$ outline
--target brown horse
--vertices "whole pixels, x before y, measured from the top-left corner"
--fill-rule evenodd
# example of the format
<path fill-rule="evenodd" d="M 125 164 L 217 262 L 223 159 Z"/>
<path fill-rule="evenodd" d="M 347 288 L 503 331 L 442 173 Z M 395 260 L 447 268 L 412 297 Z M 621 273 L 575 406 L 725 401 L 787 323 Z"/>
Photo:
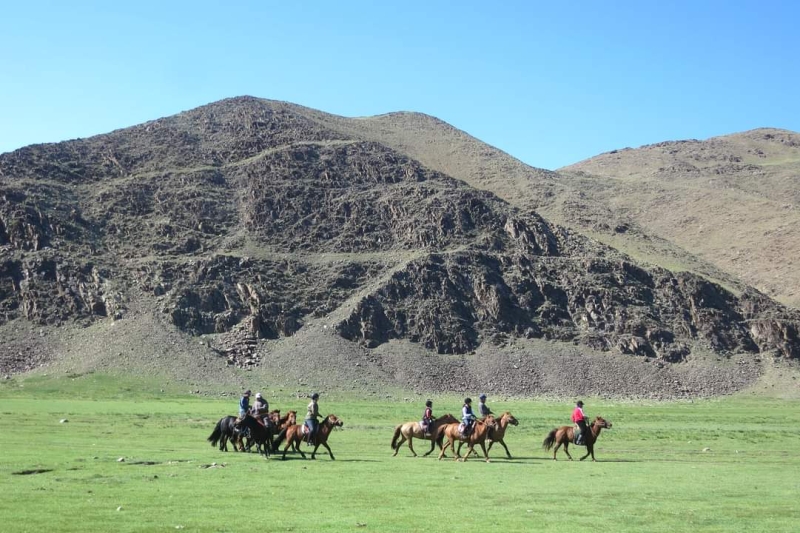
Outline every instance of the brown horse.
<path fill-rule="evenodd" d="M 474 421 L 472 431 L 466 438 L 462 436 L 459 427 L 459 423 L 448 424 L 443 427 L 440 434 L 440 439 L 447 438 L 447 443 L 443 446 L 438 458 L 442 459 L 447 448 L 451 446 L 454 451 L 456 460 L 461 459 L 466 461 L 469 456 L 473 451 L 476 444 L 479 444 L 483 452 L 486 462 L 490 461 L 485 446 L 485 441 L 488 436 L 489 430 L 496 427 L 496 421 L 493 415 L 489 415 L 483 419 Z M 468 451 L 462 459 L 460 455 L 460 449 L 465 441 L 468 445 Z M 455 444 L 456 440 L 459 444 L 457 450 Z"/>
<path fill-rule="evenodd" d="M 488 436 L 489 444 L 486 451 L 490 452 L 491 448 L 495 442 L 500 443 L 504 448 L 509 459 L 513 458 L 512 457 L 504 441 L 505 432 L 509 424 L 512 425 L 517 426 L 519 422 L 510 412 L 506 411 L 496 421 L 495 428 L 490 430 Z M 473 450 L 473 454 L 477 455 L 477 451 Z"/>
<path fill-rule="evenodd" d="M 278 451 L 280 444 L 285 438 L 286 444 L 283 450 L 282 460 L 285 459 L 287 451 L 291 447 L 300 453 L 305 460 L 305 455 L 300 447 L 301 442 L 306 438 L 303 432 L 303 425 L 294 424 L 282 430 L 275 442 L 273 450 Z M 331 450 L 327 443 L 327 440 L 334 427 L 342 427 L 344 423 L 333 414 L 329 414 L 322 422 L 319 426 L 313 439 L 314 448 L 311 454 L 311 460 L 315 459 L 315 455 L 319 446 L 321 445 L 326 448 L 332 460 L 335 460 Z"/>
<path fill-rule="evenodd" d="M 574 431 L 573 426 L 562 426 L 551 431 L 543 442 L 543 449 L 548 450 L 555 444 L 553 459 L 556 460 L 556 454 L 560 446 L 563 444 L 565 453 L 571 461 L 573 457 L 569 454 L 568 447 L 570 443 L 574 443 Z M 598 438 L 602 428 L 611 428 L 612 424 L 601 417 L 596 417 L 594 421 L 589 428 L 590 430 L 585 437 L 585 444 L 588 453 L 579 459 L 582 461 L 591 454 L 592 461 L 596 461 L 594 454 L 594 445 Z"/>
<path fill-rule="evenodd" d="M 422 456 L 427 456 L 435 449 L 437 438 L 442 427 L 447 424 L 459 422 L 452 414 L 445 414 L 433 420 L 430 425 L 428 434 L 424 433 L 420 422 L 416 421 L 409 422 L 396 426 L 393 438 L 391 442 L 391 446 L 394 451 L 393 456 L 396 456 L 403 443 L 408 442 L 408 446 L 415 458 L 417 455 L 413 448 L 412 443 L 413 438 L 416 438 L 431 441 L 431 449 Z"/>

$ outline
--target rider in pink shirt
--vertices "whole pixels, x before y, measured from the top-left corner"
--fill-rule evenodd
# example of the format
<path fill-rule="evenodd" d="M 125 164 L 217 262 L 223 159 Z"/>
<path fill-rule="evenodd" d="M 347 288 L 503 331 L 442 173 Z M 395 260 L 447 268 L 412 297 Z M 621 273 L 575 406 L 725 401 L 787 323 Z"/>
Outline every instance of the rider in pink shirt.
<path fill-rule="evenodd" d="M 576 405 L 571 418 L 572 422 L 579 426 L 580 434 L 575 439 L 575 445 L 583 445 L 585 442 L 588 429 L 586 421 L 586 417 L 583 411 L 583 402 L 579 400 Z"/>

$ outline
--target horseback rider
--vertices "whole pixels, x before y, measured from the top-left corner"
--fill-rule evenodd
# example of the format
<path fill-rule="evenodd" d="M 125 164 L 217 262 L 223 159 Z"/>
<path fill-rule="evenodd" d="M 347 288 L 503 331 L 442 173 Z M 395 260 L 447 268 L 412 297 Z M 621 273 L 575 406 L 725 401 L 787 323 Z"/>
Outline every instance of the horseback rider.
<path fill-rule="evenodd" d="M 421 425 L 423 432 L 424 436 L 429 437 L 430 435 L 430 428 L 433 420 L 432 405 L 432 400 L 427 400 L 425 404 L 425 410 L 421 421 Z"/>
<path fill-rule="evenodd" d="M 587 420 L 588 420 L 584 413 L 583 409 L 584 403 L 579 400 L 576 405 L 571 417 L 572 422 L 576 424 L 579 430 L 575 438 L 574 445 L 583 445 L 586 440 L 586 436 L 588 432 Z"/>
<path fill-rule="evenodd" d="M 249 400 L 251 392 L 248 388 L 243 394 L 239 402 L 239 414 L 238 418 L 236 422 L 237 424 L 245 418 L 249 412 L 250 408 Z"/>
<path fill-rule="evenodd" d="M 256 393 L 254 406 L 253 407 L 253 413 L 257 419 L 261 420 L 266 423 L 265 417 L 268 415 L 269 409 L 268 403 L 260 392 Z"/>
<path fill-rule="evenodd" d="M 315 392 L 311 396 L 311 401 L 308 405 L 307 410 L 307 414 L 304 421 L 304 425 L 308 428 L 307 441 L 309 445 L 313 443 L 313 439 L 317 430 L 318 426 L 317 418 L 320 417 L 318 403 L 319 394 Z"/>
<path fill-rule="evenodd" d="M 490 414 L 494 414 L 486 404 L 487 395 L 482 393 L 479 397 L 479 404 L 478 409 L 480 417 L 484 418 Z"/>
<path fill-rule="evenodd" d="M 477 419 L 472 410 L 471 403 L 472 402 L 471 398 L 465 398 L 464 403 L 462 407 L 462 420 L 464 427 L 463 436 L 467 436 L 471 433 L 473 422 Z"/>

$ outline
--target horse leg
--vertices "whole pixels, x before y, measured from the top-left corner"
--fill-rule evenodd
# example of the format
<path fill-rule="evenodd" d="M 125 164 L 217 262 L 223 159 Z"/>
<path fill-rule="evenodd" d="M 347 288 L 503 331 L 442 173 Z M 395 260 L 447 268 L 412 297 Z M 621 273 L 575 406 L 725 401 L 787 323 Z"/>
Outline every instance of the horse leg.
<path fill-rule="evenodd" d="M 553 459 L 556 460 L 557 460 L 557 452 L 559 448 L 560 448 L 562 444 L 559 442 L 558 442 L 555 447 L 553 453 Z"/>
<path fill-rule="evenodd" d="M 511 459 L 512 457 L 505 443 L 504 444 L 504 440 L 499 440 L 501 441 L 498 441 L 503 447 L 505 449 L 507 456 L 508 459 Z M 487 450 L 487 453 L 491 448 L 491 446 L 493 442 L 490 442 L 490 444 Z"/>
<path fill-rule="evenodd" d="M 436 444 L 436 442 L 434 438 L 432 436 L 431 441 L 431 446 L 429 451 L 424 454 L 423 453 L 423 457 L 426 457 L 434 451 Z"/>
<path fill-rule="evenodd" d="M 491 461 L 490 460 L 488 454 L 488 450 L 485 446 L 484 442 L 481 442 L 479 443 L 482 450 L 487 463 Z M 491 448 L 491 444 L 490 442 L 490 446 Z"/>
<path fill-rule="evenodd" d="M 315 455 L 320 445 L 320 443 L 319 442 L 315 442 L 315 444 L 311 454 L 311 459 L 314 460 L 315 460 Z"/>
<path fill-rule="evenodd" d="M 408 441 L 408 446 L 412 453 L 414 457 L 417 457 L 417 455 L 413 448 L 412 444 L 413 438 L 412 436 L 409 436 Z"/>
<path fill-rule="evenodd" d="M 224 451 L 226 452 L 228 451 L 227 446 L 227 442 L 228 438 L 226 435 L 222 435 L 220 439 L 219 448 L 220 451 Z"/>
<path fill-rule="evenodd" d="M 451 439 L 450 441 L 449 437 L 447 441 L 442 448 L 438 457 L 438 458 L 440 461 L 443 457 L 446 450 L 451 444 Z"/>
<path fill-rule="evenodd" d="M 320 443 L 326 448 L 330 456 L 331 460 L 335 460 L 335 458 L 332 453 L 331 449 L 327 443 L 328 442 L 324 442 Z"/>
<path fill-rule="evenodd" d="M 463 441 L 459 440 L 458 447 L 456 450 L 455 445 L 453 447 L 455 453 L 454 460 L 457 460 L 462 459 L 461 454 L 460 456 L 460 451 L 463 445 Z M 469 448 L 468 451 L 467 455 L 469 455 Z"/>
<path fill-rule="evenodd" d="M 401 446 L 406 442 L 406 436 L 401 434 L 401 440 L 397 443 L 393 456 L 397 455 Z"/>
<path fill-rule="evenodd" d="M 592 456 L 592 461 L 596 461 L 595 460 L 593 452 L 593 445 L 587 443 L 587 453 L 582 457 L 579 459 L 582 461 L 590 455 Z"/>
<path fill-rule="evenodd" d="M 568 450 L 569 444 L 568 440 L 567 442 L 564 442 L 564 451 L 567 455 L 570 461 L 574 460 L 573 459 Z"/>

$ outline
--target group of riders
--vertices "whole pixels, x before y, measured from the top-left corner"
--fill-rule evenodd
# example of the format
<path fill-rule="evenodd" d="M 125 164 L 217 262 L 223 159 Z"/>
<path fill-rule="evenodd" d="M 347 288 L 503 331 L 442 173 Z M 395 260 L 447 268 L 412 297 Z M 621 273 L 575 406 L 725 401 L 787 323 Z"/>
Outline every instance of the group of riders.
<path fill-rule="evenodd" d="M 239 401 L 239 410 L 238 417 L 235 424 L 238 427 L 247 415 L 253 416 L 258 421 L 263 424 L 269 423 L 266 419 L 269 414 L 269 405 L 267 401 L 260 392 L 255 394 L 255 402 L 251 407 L 250 400 L 252 393 L 248 388 L 243 394 Z M 307 407 L 307 413 L 303 423 L 307 429 L 306 434 L 306 443 L 311 444 L 319 426 L 318 418 L 320 417 L 318 401 L 319 397 L 319 393 L 313 392 L 310 397 L 311 400 Z"/>
<path fill-rule="evenodd" d="M 468 437 L 471 433 L 476 420 L 484 418 L 493 413 L 486 403 L 487 397 L 486 393 L 479 396 L 478 413 L 478 417 L 473 411 L 471 398 L 465 398 L 462 408 L 462 423 L 460 427 L 461 433 L 464 438 Z M 574 444 L 583 446 L 585 437 L 588 431 L 588 420 L 583 410 L 584 403 L 579 400 L 576 404 L 571 416 L 571 420 L 576 426 Z M 431 400 L 427 400 L 425 404 L 425 409 L 420 424 L 426 437 L 430 436 L 431 425 L 434 419 L 433 412 L 433 404 Z"/>
<path fill-rule="evenodd" d="M 462 436 L 466 438 L 471 434 L 475 421 L 484 418 L 493 413 L 486 403 L 487 394 L 480 394 L 477 410 L 478 416 L 473 411 L 471 398 L 465 398 L 462 408 L 462 423 L 460 427 Z M 237 420 L 237 426 L 248 414 L 263 423 L 269 412 L 269 404 L 261 393 L 256 393 L 254 405 L 250 405 L 251 390 L 247 389 L 239 400 L 239 416 Z M 306 443 L 311 444 L 319 426 L 318 418 L 320 417 L 318 401 L 320 395 L 316 392 L 311 394 L 304 422 L 306 429 Z M 587 418 L 583 410 L 584 403 L 579 400 L 571 415 L 571 421 L 576 425 L 574 444 L 583 446 L 585 437 L 588 431 Z M 425 402 L 425 408 L 420 424 L 425 435 L 429 437 L 432 423 L 434 419 L 433 410 L 433 403 L 430 399 Z"/>

